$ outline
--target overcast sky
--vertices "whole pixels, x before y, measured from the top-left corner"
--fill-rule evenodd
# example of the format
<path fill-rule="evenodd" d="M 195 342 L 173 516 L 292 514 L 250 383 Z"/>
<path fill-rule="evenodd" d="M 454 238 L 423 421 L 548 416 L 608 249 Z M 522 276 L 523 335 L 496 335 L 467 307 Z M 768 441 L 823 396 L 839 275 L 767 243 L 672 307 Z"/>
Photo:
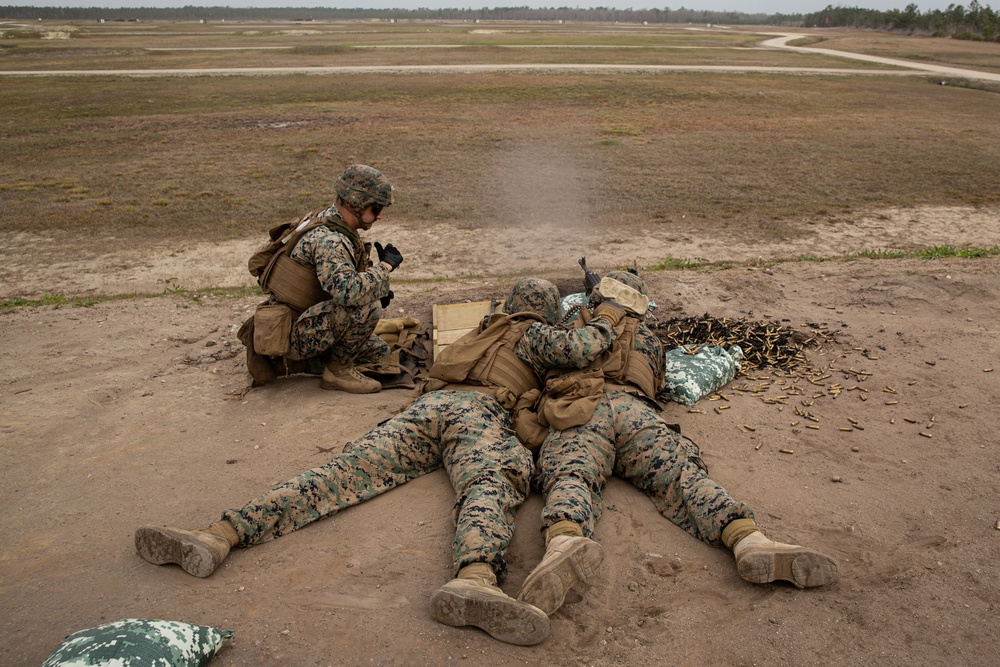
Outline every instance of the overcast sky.
<path fill-rule="evenodd" d="M 416 9 L 421 8 L 465 8 L 523 6 L 536 7 L 592 7 L 596 6 L 639 9 L 653 8 L 690 9 L 772 14 L 777 13 L 788 14 L 811 13 L 821 10 L 828 6 L 859 7 L 878 10 L 904 9 L 911 0 L 863 0 L 849 1 L 825 0 L 676 0 L 672 2 L 658 2 L 622 0 L 618 2 L 602 0 L 592 2 L 564 0 L 541 1 L 533 0 L 514 0 L 481 4 L 464 0 L 348 0 L 320 3 L 314 0 L 296 1 L 266 0 L 201 2 L 189 0 L 76 0 L 29 2 L 0 0 L 0 6 L 93 7 L 166 7 L 200 6 L 257 7 L 355 7 Z M 914 2 L 921 12 L 946 8 L 950 3 L 968 7 L 969 0 L 926 0 Z M 993 3 L 981 1 L 984 7 Z"/>

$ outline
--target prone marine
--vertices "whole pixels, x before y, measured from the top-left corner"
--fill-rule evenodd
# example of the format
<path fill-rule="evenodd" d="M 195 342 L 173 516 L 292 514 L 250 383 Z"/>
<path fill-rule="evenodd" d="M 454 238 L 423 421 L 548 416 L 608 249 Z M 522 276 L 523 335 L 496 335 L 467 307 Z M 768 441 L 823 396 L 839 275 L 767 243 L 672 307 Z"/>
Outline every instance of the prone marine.
<path fill-rule="evenodd" d="M 602 510 L 602 491 L 609 476 L 618 475 L 646 493 L 663 516 L 706 544 L 732 549 L 738 573 L 747 582 L 762 584 L 782 580 L 801 588 L 824 586 L 837 580 L 839 566 L 832 558 L 816 549 L 769 540 L 756 525 L 751 507 L 735 499 L 710 476 L 696 444 L 671 428 L 658 414 L 657 396 L 665 389 L 663 344 L 642 321 L 648 302 L 645 282 L 632 272 L 612 271 L 605 276 L 630 289 L 616 288 L 616 298 L 630 313 L 618 323 L 613 347 L 581 371 L 551 378 L 547 386 L 565 390 L 574 377 L 601 377 L 601 383 L 589 382 L 588 391 L 576 392 L 574 404 L 560 406 L 568 417 L 551 430 L 539 450 L 533 482 L 545 498 L 541 521 L 547 548 L 541 561 L 526 578 L 516 596 L 552 615 L 562 606 L 569 591 L 584 591 L 603 560 L 603 547 L 592 538 Z M 582 308 L 574 325 L 584 326 L 593 313 Z M 599 289 L 592 292 L 591 305 L 599 308 L 604 295 Z M 633 292 L 632 300 L 621 294 Z"/>
<path fill-rule="evenodd" d="M 549 636 L 549 617 L 536 606 L 507 596 L 499 587 L 508 571 L 505 557 L 514 529 L 514 514 L 529 492 L 533 464 L 532 455 L 515 434 L 539 429 L 530 407 L 541 392 L 544 377 L 550 370 L 584 368 L 612 347 L 616 327 L 626 312 L 610 300 L 595 307 L 587 324 L 570 329 L 554 325 L 563 317 L 558 289 L 551 282 L 527 277 L 515 283 L 502 310 L 441 352 L 418 396 L 404 410 L 346 446 L 343 452 L 325 465 L 306 471 L 238 508 L 229 510 L 203 530 L 148 526 L 139 528 L 134 535 L 136 549 L 145 560 L 155 564 L 178 564 L 188 573 L 202 578 L 211 575 L 235 547 L 247 548 L 282 536 L 444 466 L 457 496 L 454 513 L 453 578 L 430 596 L 434 618 L 447 625 L 479 627 L 501 641 L 521 645 L 535 645 Z"/>

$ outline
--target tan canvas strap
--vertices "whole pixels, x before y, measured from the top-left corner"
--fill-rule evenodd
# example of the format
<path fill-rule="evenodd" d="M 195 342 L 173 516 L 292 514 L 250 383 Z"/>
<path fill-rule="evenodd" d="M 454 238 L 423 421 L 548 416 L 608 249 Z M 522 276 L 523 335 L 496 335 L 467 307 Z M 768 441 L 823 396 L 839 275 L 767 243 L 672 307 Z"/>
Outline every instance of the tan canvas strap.
<path fill-rule="evenodd" d="M 290 245 L 286 242 L 292 240 L 297 242 L 301 235 L 319 226 L 323 222 L 315 221 L 296 233 L 299 226 L 311 219 L 312 215 L 303 218 L 298 221 L 283 223 L 274 227 L 269 230 L 269 241 L 259 248 L 255 252 L 248 261 L 248 268 L 251 274 L 257 278 L 259 284 L 264 284 L 277 255 L 290 253 L 294 243 Z"/>
<path fill-rule="evenodd" d="M 488 395 L 492 398 L 496 398 L 496 389 L 492 387 L 460 383 L 448 383 L 441 387 L 435 388 L 435 390 L 447 391 L 451 390 L 474 391 Z"/>

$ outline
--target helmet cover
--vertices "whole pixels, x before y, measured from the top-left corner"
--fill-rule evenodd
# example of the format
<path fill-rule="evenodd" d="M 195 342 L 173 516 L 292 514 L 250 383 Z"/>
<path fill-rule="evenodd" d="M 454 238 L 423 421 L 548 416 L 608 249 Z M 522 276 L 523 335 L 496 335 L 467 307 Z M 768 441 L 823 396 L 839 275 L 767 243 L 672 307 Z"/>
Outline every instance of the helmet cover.
<path fill-rule="evenodd" d="M 338 177 L 335 183 L 335 191 L 348 207 L 356 211 L 364 211 L 368 206 L 375 205 L 384 208 L 392 204 L 393 200 L 393 189 L 387 178 L 378 170 L 366 165 L 355 164 L 347 167 Z"/>
<path fill-rule="evenodd" d="M 510 314 L 521 312 L 530 312 L 543 317 L 546 322 L 553 325 L 562 320 L 561 298 L 557 287 L 550 281 L 537 278 L 522 278 L 514 285 L 504 304 L 503 309 L 505 313 Z"/>

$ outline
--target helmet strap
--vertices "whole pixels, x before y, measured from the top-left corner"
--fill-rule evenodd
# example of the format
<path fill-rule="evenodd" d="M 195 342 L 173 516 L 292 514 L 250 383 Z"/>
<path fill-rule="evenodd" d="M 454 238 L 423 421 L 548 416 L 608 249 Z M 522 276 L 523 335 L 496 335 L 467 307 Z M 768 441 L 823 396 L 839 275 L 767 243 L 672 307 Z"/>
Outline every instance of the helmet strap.
<path fill-rule="evenodd" d="M 356 211 L 354 207 L 350 205 L 339 196 L 338 195 L 335 205 L 343 218 L 346 211 L 354 220 L 356 228 L 368 229 L 372 226 L 370 224 L 367 228 L 363 227 L 362 218 L 364 213 L 364 209 L 360 213 Z M 345 216 L 345 221 L 351 227 L 350 222 Z"/>

